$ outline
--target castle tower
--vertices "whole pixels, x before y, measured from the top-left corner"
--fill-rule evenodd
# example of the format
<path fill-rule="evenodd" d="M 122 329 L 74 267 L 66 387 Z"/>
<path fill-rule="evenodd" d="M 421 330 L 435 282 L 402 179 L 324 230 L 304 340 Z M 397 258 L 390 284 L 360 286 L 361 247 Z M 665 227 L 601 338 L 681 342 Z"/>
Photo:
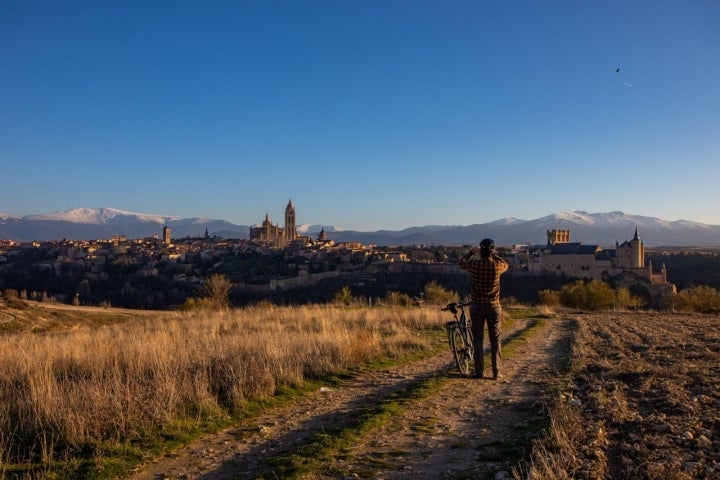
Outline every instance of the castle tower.
<path fill-rule="evenodd" d="M 285 215 L 285 226 L 284 230 L 285 242 L 288 243 L 296 239 L 297 235 L 297 232 L 295 220 L 295 209 L 290 200 L 286 208 Z"/>
<path fill-rule="evenodd" d="M 327 240 L 327 236 L 323 226 L 322 228 L 321 226 L 321 231 L 318 236 L 318 241 L 322 242 L 326 242 Z"/>
<path fill-rule="evenodd" d="M 559 243 L 570 243 L 570 230 L 564 229 L 553 229 L 551 230 L 547 230 L 548 245 L 552 246 Z"/>
<path fill-rule="evenodd" d="M 166 224 L 163 228 L 162 233 L 163 243 L 168 246 L 171 242 L 171 230 Z"/>
<path fill-rule="evenodd" d="M 631 247 L 631 268 L 644 268 L 644 245 L 642 241 L 639 236 L 637 226 L 635 232 L 633 239 L 629 242 Z"/>

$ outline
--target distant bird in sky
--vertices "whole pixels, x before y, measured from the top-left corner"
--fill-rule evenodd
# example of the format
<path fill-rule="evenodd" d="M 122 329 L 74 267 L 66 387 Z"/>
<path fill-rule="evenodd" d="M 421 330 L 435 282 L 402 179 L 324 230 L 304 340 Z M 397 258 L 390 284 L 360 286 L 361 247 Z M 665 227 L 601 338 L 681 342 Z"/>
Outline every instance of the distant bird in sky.
<path fill-rule="evenodd" d="M 619 83 L 620 83 L 628 87 L 632 87 L 633 85 L 629 83 L 618 79 Z M 622 68 L 618 67 L 615 69 L 615 73 L 618 74 L 620 73 L 621 69 Z"/>

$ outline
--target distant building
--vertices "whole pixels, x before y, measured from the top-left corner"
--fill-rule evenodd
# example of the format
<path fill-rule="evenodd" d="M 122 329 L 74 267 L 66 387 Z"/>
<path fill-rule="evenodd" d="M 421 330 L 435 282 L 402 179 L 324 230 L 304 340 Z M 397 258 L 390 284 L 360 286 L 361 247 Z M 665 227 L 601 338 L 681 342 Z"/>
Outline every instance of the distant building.
<path fill-rule="evenodd" d="M 669 285 L 665 264 L 658 273 L 653 273 L 652 263 L 645 264 L 645 255 L 644 244 L 636 228 L 632 239 L 621 244 L 616 242 L 616 249 L 603 249 L 597 245 L 585 245 L 579 242 L 570 242 L 570 230 L 547 230 L 548 245 L 536 255 L 529 256 L 528 271 L 533 272 L 580 278 L 599 279 L 612 276 L 631 274 L 648 282 L 653 285 Z"/>
<path fill-rule="evenodd" d="M 318 242 L 326 242 L 327 240 L 327 236 L 323 226 L 321 229 L 320 233 L 319 233 L 317 238 Z"/>
<path fill-rule="evenodd" d="M 285 224 L 283 229 L 278 225 L 273 225 L 270 220 L 268 213 L 260 227 L 250 227 L 249 240 L 268 244 L 274 247 L 282 248 L 288 245 L 297 238 L 297 232 L 295 216 L 295 209 L 290 199 L 285 211 Z"/>
<path fill-rule="evenodd" d="M 166 246 L 171 244 L 171 230 L 166 224 L 163 228 L 162 233 L 163 242 Z"/>

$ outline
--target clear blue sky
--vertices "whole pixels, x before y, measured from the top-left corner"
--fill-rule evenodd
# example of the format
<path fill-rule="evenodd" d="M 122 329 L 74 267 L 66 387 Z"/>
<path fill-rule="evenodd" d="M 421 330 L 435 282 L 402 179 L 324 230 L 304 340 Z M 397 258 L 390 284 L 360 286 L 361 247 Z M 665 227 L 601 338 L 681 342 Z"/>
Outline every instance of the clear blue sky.
<path fill-rule="evenodd" d="M 262 222 L 266 213 L 281 225 L 288 198 L 296 205 L 298 224 L 313 223 L 367 231 L 436 224 L 466 225 L 510 217 L 531 219 L 563 210 L 614 211 L 720 225 L 720 1 L 425 1 L 421 0 L 291 1 L 73 1 L 4 0 L 0 5 L 0 212 L 21 216 L 84 207 L 111 207 L 140 213 L 218 218 L 245 225 Z"/>

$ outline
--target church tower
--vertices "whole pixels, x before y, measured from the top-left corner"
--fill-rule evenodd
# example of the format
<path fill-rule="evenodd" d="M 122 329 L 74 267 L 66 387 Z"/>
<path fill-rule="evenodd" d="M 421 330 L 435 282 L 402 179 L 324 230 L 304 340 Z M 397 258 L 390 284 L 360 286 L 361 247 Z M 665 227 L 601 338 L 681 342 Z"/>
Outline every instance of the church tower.
<path fill-rule="evenodd" d="M 285 225 L 284 230 L 285 242 L 288 243 L 296 239 L 297 235 L 296 223 L 295 218 L 295 209 L 293 205 L 291 199 L 286 207 L 285 216 Z"/>

